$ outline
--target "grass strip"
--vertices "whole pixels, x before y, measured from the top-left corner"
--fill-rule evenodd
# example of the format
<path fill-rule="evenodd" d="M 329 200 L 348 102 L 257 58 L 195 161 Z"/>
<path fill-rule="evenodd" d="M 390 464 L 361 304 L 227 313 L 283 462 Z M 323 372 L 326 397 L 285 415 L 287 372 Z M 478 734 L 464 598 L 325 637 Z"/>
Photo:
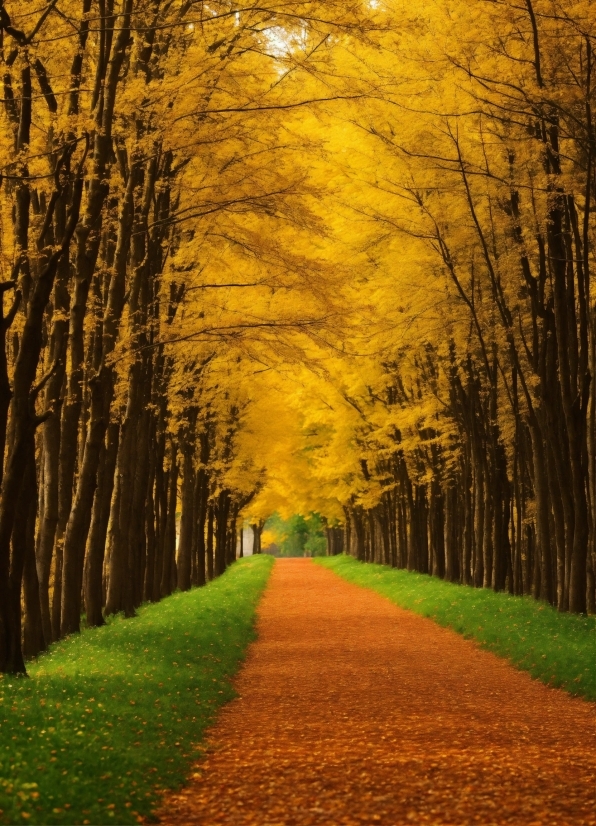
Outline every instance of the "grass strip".
<path fill-rule="evenodd" d="M 399 606 L 431 619 L 477 642 L 481 646 L 510 661 L 513 665 L 550 686 L 562 688 L 570 693 L 596 701 L 596 617 L 559 613 L 549 605 L 528 597 L 515 597 L 508 594 L 446 582 L 438 578 L 376 564 L 363 563 L 345 555 L 317 559 L 317 562 L 352 583 L 374 590 Z"/>
<path fill-rule="evenodd" d="M 117 617 L 101 629 L 90 629 L 58 643 L 30 666 L 30 679 L 7 677 L 0 679 L 0 824 L 125 824 L 137 822 L 140 815 L 149 815 L 162 789 L 179 787 L 200 752 L 197 747 L 219 707 L 235 696 L 231 680 L 243 660 L 248 645 L 254 638 L 254 612 L 269 576 L 273 559 L 265 555 L 238 561 L 225 574 L 206 587 L 174 595 L 155 605 L 143 605 L 135 619 Z"/>

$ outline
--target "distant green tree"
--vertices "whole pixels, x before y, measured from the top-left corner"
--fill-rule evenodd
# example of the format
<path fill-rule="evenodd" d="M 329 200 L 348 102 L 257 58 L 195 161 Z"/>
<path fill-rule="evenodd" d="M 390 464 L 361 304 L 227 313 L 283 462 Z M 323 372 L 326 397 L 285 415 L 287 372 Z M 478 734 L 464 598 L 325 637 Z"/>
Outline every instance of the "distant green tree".
<path fill-rule="evenodd" d="M 327 552 L 327 543 L 325 534 L 323 521 L 319 514 L 313 513 L 306 522 L 308 533 L 306 541 L 304 545 L 304 549 L 309 556 L 325 556 Z"/>
<path fill-rule="evenodd" d="M 276 512 L 267 521 L 265 525 L 266 536 L 274 536 L 274 543 L 279 550 L 279 555 L 285 557 L 324 556 L 326 552 L 326 541 L 323 526 L 323 522 L 319 514 L 313 513 L 306 517 L 296 514 L 285 520 Z"/>

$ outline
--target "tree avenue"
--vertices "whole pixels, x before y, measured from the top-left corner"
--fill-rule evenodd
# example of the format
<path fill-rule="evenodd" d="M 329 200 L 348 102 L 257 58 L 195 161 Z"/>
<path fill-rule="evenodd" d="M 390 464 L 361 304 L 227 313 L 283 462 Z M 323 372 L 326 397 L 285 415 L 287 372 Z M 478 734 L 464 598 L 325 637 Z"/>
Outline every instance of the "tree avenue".
<path fill-rule="evenodd" d="M 596 306 L 593 287 L 596 180 L 596 14 L 588 0 L 469 0 L 251 3 L 238 6 L 226 0 L 4 0 L 0 5 L 2 56 L 0 251 L 2 309 L 0 351 L 0 672 L 25 673 L 25 660 L 58 639 L 121 611 L 132 617 L 139 604 L 207 583 L 235 559 L 239 526 L 252 524 L 257 550 L 267 516 L 318 513 L 326 525 L 328 549 L 481 587 L 532 595 L 566 611 L 595 613 L 596 530 Z"/>

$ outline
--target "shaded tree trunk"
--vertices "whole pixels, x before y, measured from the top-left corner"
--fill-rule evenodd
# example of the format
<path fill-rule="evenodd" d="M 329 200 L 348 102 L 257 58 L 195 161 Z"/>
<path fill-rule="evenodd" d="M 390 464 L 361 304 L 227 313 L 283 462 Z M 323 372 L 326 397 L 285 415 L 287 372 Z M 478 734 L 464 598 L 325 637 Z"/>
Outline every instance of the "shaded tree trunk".
<path fill-rule="evenodd" d="M 88 551 L 85 559 L 84 586 L 86 619 L 87 625 L 99 627 L 104 624 L 102 611 L 103 605 L 103 591 L 102 578 L 111 502 L 114 485 L 114 477 L 119 440 L 119 422 L 113 422 L 108 427 L 106 442 L 102 448 L 102 456 L 100 460 L 97 489 L 94 500 L 88 544 Z"/>

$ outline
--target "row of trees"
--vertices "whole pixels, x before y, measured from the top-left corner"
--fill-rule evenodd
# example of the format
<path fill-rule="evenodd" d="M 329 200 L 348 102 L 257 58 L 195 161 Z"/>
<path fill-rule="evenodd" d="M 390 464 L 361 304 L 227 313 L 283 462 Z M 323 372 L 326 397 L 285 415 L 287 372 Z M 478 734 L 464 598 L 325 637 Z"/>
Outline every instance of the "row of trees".
<path fill-rule="evenodd" d="M 589 4 L 527 1 L 523 3 L 440 3 L 423 12 L 398 10 L 400 38 L 385 33 L 379 39 L 383 52 L 361 52 L 376 92 L 356 118 L 352 149 L 359 154 L 347 177 L 365 179 L 369 187 L 353 193 L 352 213 L 381 230 L 368 233 L 369 275 L 363 263 L 362 291 L 387 307 L 371 337 L 384 354 L 338 385 L 345 401 L 354 409 L 352 485 L 343 500 L 346 546 L 361 559 L 375 559 L 465 583 L 536 596 L 564 610 L 595 612 L 596 410 L 596 304 L 593 293 L 596 182 L 595 81 L 595 18 Z M 370 349 L 362 335 L 352 340 L 355 351 Z M 407 69 L 398 62 L 407 53 Z"/>
<path fill-rule="evenodd" d="M 595 224 L 594 17 L 588 1 L 527 0 L 523 3 L 447 0 L 419 7 L 404 2 L 205 4 L 188 0 L 51 0 L 37 10 L 24 0 L 0 3 L 3 71 L 0 230 L 2 315 L 0 329 L 0 671 L 24 671 L 22 640 L 29 656 L 80 627 L 82 611 L 89 625 L 215 575 L 234 557 L 238 521 L 252 522 L 258 547 L 264 519 L 272 513 L 317 512 L 325 518 L 331 547 L 477 585 L 532 594 L 569 611 L 594 610 L 596 468 L 595 305 L 592 293 Z"/>
<path fill-rule="evenodd" d="M 468 3 L 446 0 L 423 9 L 400 3 L 384 4 L 379 28 L 364 40 L 346 40 L 332 52 L 330 73 L 362 98 L 319 114 L 332 173 L 324 207 L 334 227 L 337 259 L 350 264 L 342 298 L 352 314 L 344 317 L 341 345 L 327 335 L 328 356 L 310 352 L 311 377 L 300 374 L 301 388 L 288 390 L 302 431 L 292 439 L 285 471 L 269 471 L 284 499 L 290 474 L 309 481 L 293 484 L 303 514 L 314 510 L 327 516 L 330 553 L 346 548 L 363 560 L 374 559 L 473 585 L 535 596 L 565 611 L 596 611 L 594 573 L 596 564 L 596 304 L 593 293 L 596 187 L 594 101 L 596 19 L 588 4 L 560 2 Z M 281 505 L 265 491 L 270 510 Z"/>
<path fill-rule="evenodd" d="M 233 9 L 228 2 L 203 3 L 159 0 L 52 0 L 36 9 L 24 0 L 0 3 L 3 78 L 1 182 L 2 307 L 0 363 L 0 671 L 25 672 L 24 658 L 44 650 L 52 641 L 80 630 L 82 613 L 88 625 L 101 625 L 108 613 L 132 615 L 138 605 L 217 576 L 235 556 L 238 517 L 262 484 L 260 464 L 237 446 L 254 365 L 279 326 L 278 343 L 322 314 L 321 302 L 302 277 L 303 259 L 273 243 L 273 235 L 295 225 L 299 235 L 315 220 L 300 203 L 302 173 L 287 165 L 293 137 L 281 134 L 280 106 L 293 102 L 279 71 L 280 49 L 314 9 L 309 2 Z M 274 291 L 290 287 L 310 305 L 294 308 Z M 296 72 L 307 53 L 303 46 L 292 66 Z M 244 296 L 251 289 L 250 312 Z"/>

